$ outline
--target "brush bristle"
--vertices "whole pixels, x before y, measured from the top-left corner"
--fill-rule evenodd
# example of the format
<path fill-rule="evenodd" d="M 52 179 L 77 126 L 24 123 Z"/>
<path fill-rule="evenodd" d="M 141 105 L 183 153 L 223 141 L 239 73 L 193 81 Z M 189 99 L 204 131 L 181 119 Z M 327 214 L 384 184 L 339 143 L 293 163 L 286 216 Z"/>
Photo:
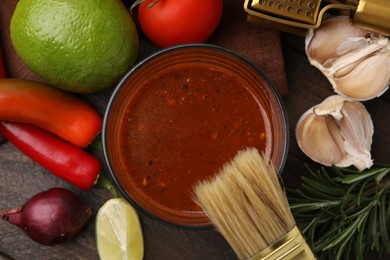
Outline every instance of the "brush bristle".
<path fill-rule="evenodd" d="M 267 161 L 255 148 L 250 148 L 239 152 L 232 161 L 223 166 L 223 167 L 212 180 L 204 180 L 197 184 L 194 189 L 196 200 L 206 213 L 214 225 L 227 241 L 240 259 L 245 259 L 250 257 L 261 251 L 278 240 L 295 226 L 295 221 L 289 208 L 288 202 L 284 192 L 278 180 L 277 174 L 272 164 Z"/>

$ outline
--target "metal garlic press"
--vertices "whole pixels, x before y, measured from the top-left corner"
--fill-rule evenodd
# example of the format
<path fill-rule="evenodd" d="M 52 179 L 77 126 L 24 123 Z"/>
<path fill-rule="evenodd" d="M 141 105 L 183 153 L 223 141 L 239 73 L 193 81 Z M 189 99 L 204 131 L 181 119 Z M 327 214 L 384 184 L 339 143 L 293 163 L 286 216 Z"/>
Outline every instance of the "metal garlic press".
<path fill-rule="evenodd" d="M 352 22 L 360 27 L 386 36 L 390 36 L 390 0 L 245 0 L 244 8 L 248 15 L 247 21 L 261 24 L 283 31 L 303 35 L 310 29 L 318 28 L 323 20 L 329 15 L 347 15 L 351 16 Z"/>

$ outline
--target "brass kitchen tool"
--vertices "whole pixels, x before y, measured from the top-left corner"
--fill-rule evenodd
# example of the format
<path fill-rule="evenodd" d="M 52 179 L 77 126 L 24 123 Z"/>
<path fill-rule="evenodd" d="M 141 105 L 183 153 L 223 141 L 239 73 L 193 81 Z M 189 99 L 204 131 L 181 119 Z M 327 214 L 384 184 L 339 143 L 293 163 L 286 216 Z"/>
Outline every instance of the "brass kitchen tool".
<path fill-rule="evenodd" d="M 245 0 L 244 8 L 248 15 L 248 22 L 257 23 L 283 31 L 303 35 L 310 29 L 318 28 L 321 24 L 323 19 L 328 15 L 348 15 L 352 17 L 353 23 L 360 27 L 386 36 L 390 36 L 390 0 Z"/>

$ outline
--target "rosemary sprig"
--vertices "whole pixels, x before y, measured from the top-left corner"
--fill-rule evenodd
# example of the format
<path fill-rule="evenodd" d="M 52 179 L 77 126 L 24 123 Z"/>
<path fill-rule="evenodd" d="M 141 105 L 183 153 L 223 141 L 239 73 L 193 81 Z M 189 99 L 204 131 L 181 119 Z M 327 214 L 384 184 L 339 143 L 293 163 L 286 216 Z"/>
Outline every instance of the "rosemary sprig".
<path fill-rule="evenodd" d="M 351 168 L 323 167 L 315 172 L 307 166 L 307 175 L 302 177 L 301 189 L 287 189 L 290 207 L 297 224 L 301 229 L 307 241 L 319 259 L 348 259 L 352 257 L 363 259 L 364 255 L 373 249 L 381 254 L 390 252 L 390 166 L 382 165 L 375 165 L 371 169 L 360 172 Z"/>

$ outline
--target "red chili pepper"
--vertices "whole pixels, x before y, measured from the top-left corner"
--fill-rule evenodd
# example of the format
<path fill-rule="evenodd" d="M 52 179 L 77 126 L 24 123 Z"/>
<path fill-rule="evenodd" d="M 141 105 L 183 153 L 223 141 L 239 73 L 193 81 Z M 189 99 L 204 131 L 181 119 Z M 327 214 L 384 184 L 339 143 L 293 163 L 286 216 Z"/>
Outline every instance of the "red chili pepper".
<path fill-rule="evenodd" d="M 17 79 L 0 79 L 0 120 L 9 121 L 13 121 L 29 123 L 37 126 L 57 135 L 62 138 L 80 147 L 86 147 L 96 136 L 100 132 L 102 125 L 102 120 L 99 114 L 89 104 L 69 93 L 48 85 L 32 81 Z"/>
<path fill-rule="evenodd" d="M 91 188 L 97 180 L 102 165 L 98 159 L 81 148 L 71 144 L 44 130 L 29 124 L 17 122 L 8 122 L 2 121 L 0 124 L 0 133 L 24 153 L 49 171 L 60 178 L 82 189 L 86 190 Z"/>

